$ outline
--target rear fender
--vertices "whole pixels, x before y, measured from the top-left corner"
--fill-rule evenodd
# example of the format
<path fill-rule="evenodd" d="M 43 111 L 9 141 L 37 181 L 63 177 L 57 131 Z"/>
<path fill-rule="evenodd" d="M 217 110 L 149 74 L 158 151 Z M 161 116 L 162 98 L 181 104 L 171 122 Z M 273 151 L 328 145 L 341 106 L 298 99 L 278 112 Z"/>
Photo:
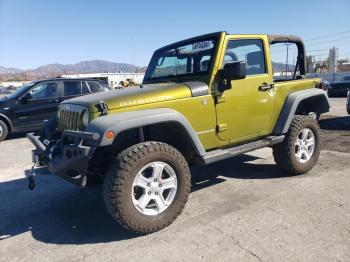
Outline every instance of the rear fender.
<path fill-rule="evenodd" d="M 330 106 L 328 98 L 325 92 L 319 89 L 314 88 L 312 89 L 302 90 L 294 92 L 289 94 L 283 106 L 275 126 L 273 130 L 273 135 L 278 135 L 287 133 L 290 125 L 294 116 L 294 115 L 298 113 L 298 109 L 304 102 L 307 106 L 309 112 L 314 112 L 320 114 L 324 113 L 329 111 Z"/>

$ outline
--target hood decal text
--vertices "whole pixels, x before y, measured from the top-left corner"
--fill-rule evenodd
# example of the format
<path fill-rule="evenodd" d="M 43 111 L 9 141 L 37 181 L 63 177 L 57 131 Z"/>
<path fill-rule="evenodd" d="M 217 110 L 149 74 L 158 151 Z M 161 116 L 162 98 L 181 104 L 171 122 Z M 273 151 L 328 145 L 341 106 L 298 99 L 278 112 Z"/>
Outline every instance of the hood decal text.
<path fill-rule="evenodd" d="M 127 101 L 123 101 L 119 103 L 120 107 L 124 107 L 140 105 L 143 104 L 160 102 L 173 99 L 173 96 L 171 95 L 162 95 L 164 96 L 160 96 L 145 98 L 141 98 L 133 100 Z"/>

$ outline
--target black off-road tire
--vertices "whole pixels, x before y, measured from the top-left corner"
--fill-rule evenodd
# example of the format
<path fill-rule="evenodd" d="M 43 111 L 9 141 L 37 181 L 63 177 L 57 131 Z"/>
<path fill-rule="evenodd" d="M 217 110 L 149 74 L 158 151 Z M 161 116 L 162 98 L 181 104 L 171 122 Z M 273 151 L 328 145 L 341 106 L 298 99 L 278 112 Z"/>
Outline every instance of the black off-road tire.
<path fill-rule="evenodd" d="M 320 128 L 316 120 L 309 116 L 296 115 L 293 119 L 290 126 L 289 130 L 285 138 L 282 143 L 277 144 L 273 146 L 273 153 L 274 159 L 277 165 L 284 171 L 290 174 L 294 175 L 298 175 L 306 173 L 312 169 L 316 163 L 319 157 L 322 145 L 322 139 L 321 135 Z M 313 154 L 310 159 L 306 163 L 302 163 L 298 161 L 295 155 L 295 142 L 299 133 L 303 128 L 309 128 L 313 132 L 315 139 L 315 146 Z"/>
<path fill-rule="evenodd" d="M 8 135 L 9 131 L 7 126 L 6 123 L 4 123 L 1 119 L 0 121 L 0 125 L 2 132 L 1 130 L 0 137 L 0 142 L 4 140 L 5 140 Z"/>
<path fill-rule="evenodd" d="M 191 183 L 190 185 L 191 178 L 188 165 L 182 154 L 175 148 L 167 144 L 159 142 L 143 142 L 130 147 L 126 149 L 119 154 L 114 162 L 106 173 L 103 189 L 104 202 L 111 216 L 125 228 L 138 233 L 146 234 L 158 231 L 170 225 L 182 211 L 188 199 Z M 155 161 L 161 161 L 166 163 L 172 167 L 176 174 L 177 178 L 177 191 L 174 199 L 168 208 L 158 215 L 152 216 L 145 215 L 138 211 L 133 204 L 131 192 L 134 179 L 138 172 L 146 165 Z"/>

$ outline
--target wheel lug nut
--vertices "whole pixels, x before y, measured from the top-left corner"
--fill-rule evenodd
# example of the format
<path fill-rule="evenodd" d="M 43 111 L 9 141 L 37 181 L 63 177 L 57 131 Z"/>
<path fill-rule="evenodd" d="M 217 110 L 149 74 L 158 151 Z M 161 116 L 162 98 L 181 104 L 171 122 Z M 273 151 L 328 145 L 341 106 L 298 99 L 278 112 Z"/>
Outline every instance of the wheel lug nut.
<path fill-rule="evenodd" d="M 155 195 L 158 195 L 158 192 L 155 192 Z"/>
<path fill-rule="evenodd" d="M 151 195 L 151 191 L 148 191 L 148 195 Z"/>
<path fill-rule="evenodd" d="M 162 184 L 159 184 L 159 187 L 162 187 Z"/>
<path fill-rule="evenodd" d="M 150 187 L 152 185 L 149 183 L 147 183 L 147 187 Z"/>
<path fill-rule="evenodd" d="M 157 182 L 157 179 L 155 177 L 154 182 Z"/>

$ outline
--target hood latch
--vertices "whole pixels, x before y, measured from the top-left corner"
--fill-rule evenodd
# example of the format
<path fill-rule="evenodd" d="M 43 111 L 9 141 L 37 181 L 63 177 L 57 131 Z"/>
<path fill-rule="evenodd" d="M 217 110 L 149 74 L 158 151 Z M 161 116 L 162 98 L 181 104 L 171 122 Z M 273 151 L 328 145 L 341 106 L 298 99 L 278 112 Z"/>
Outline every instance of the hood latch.
<path fill-rule="evenodd" d="M 104 101 L 100 101 L 99 104 L 96 104 L 96 107 L 100 113 L 100 116 L 103 116 L 108 114 L 108 109 L 107 105 Z"/>

